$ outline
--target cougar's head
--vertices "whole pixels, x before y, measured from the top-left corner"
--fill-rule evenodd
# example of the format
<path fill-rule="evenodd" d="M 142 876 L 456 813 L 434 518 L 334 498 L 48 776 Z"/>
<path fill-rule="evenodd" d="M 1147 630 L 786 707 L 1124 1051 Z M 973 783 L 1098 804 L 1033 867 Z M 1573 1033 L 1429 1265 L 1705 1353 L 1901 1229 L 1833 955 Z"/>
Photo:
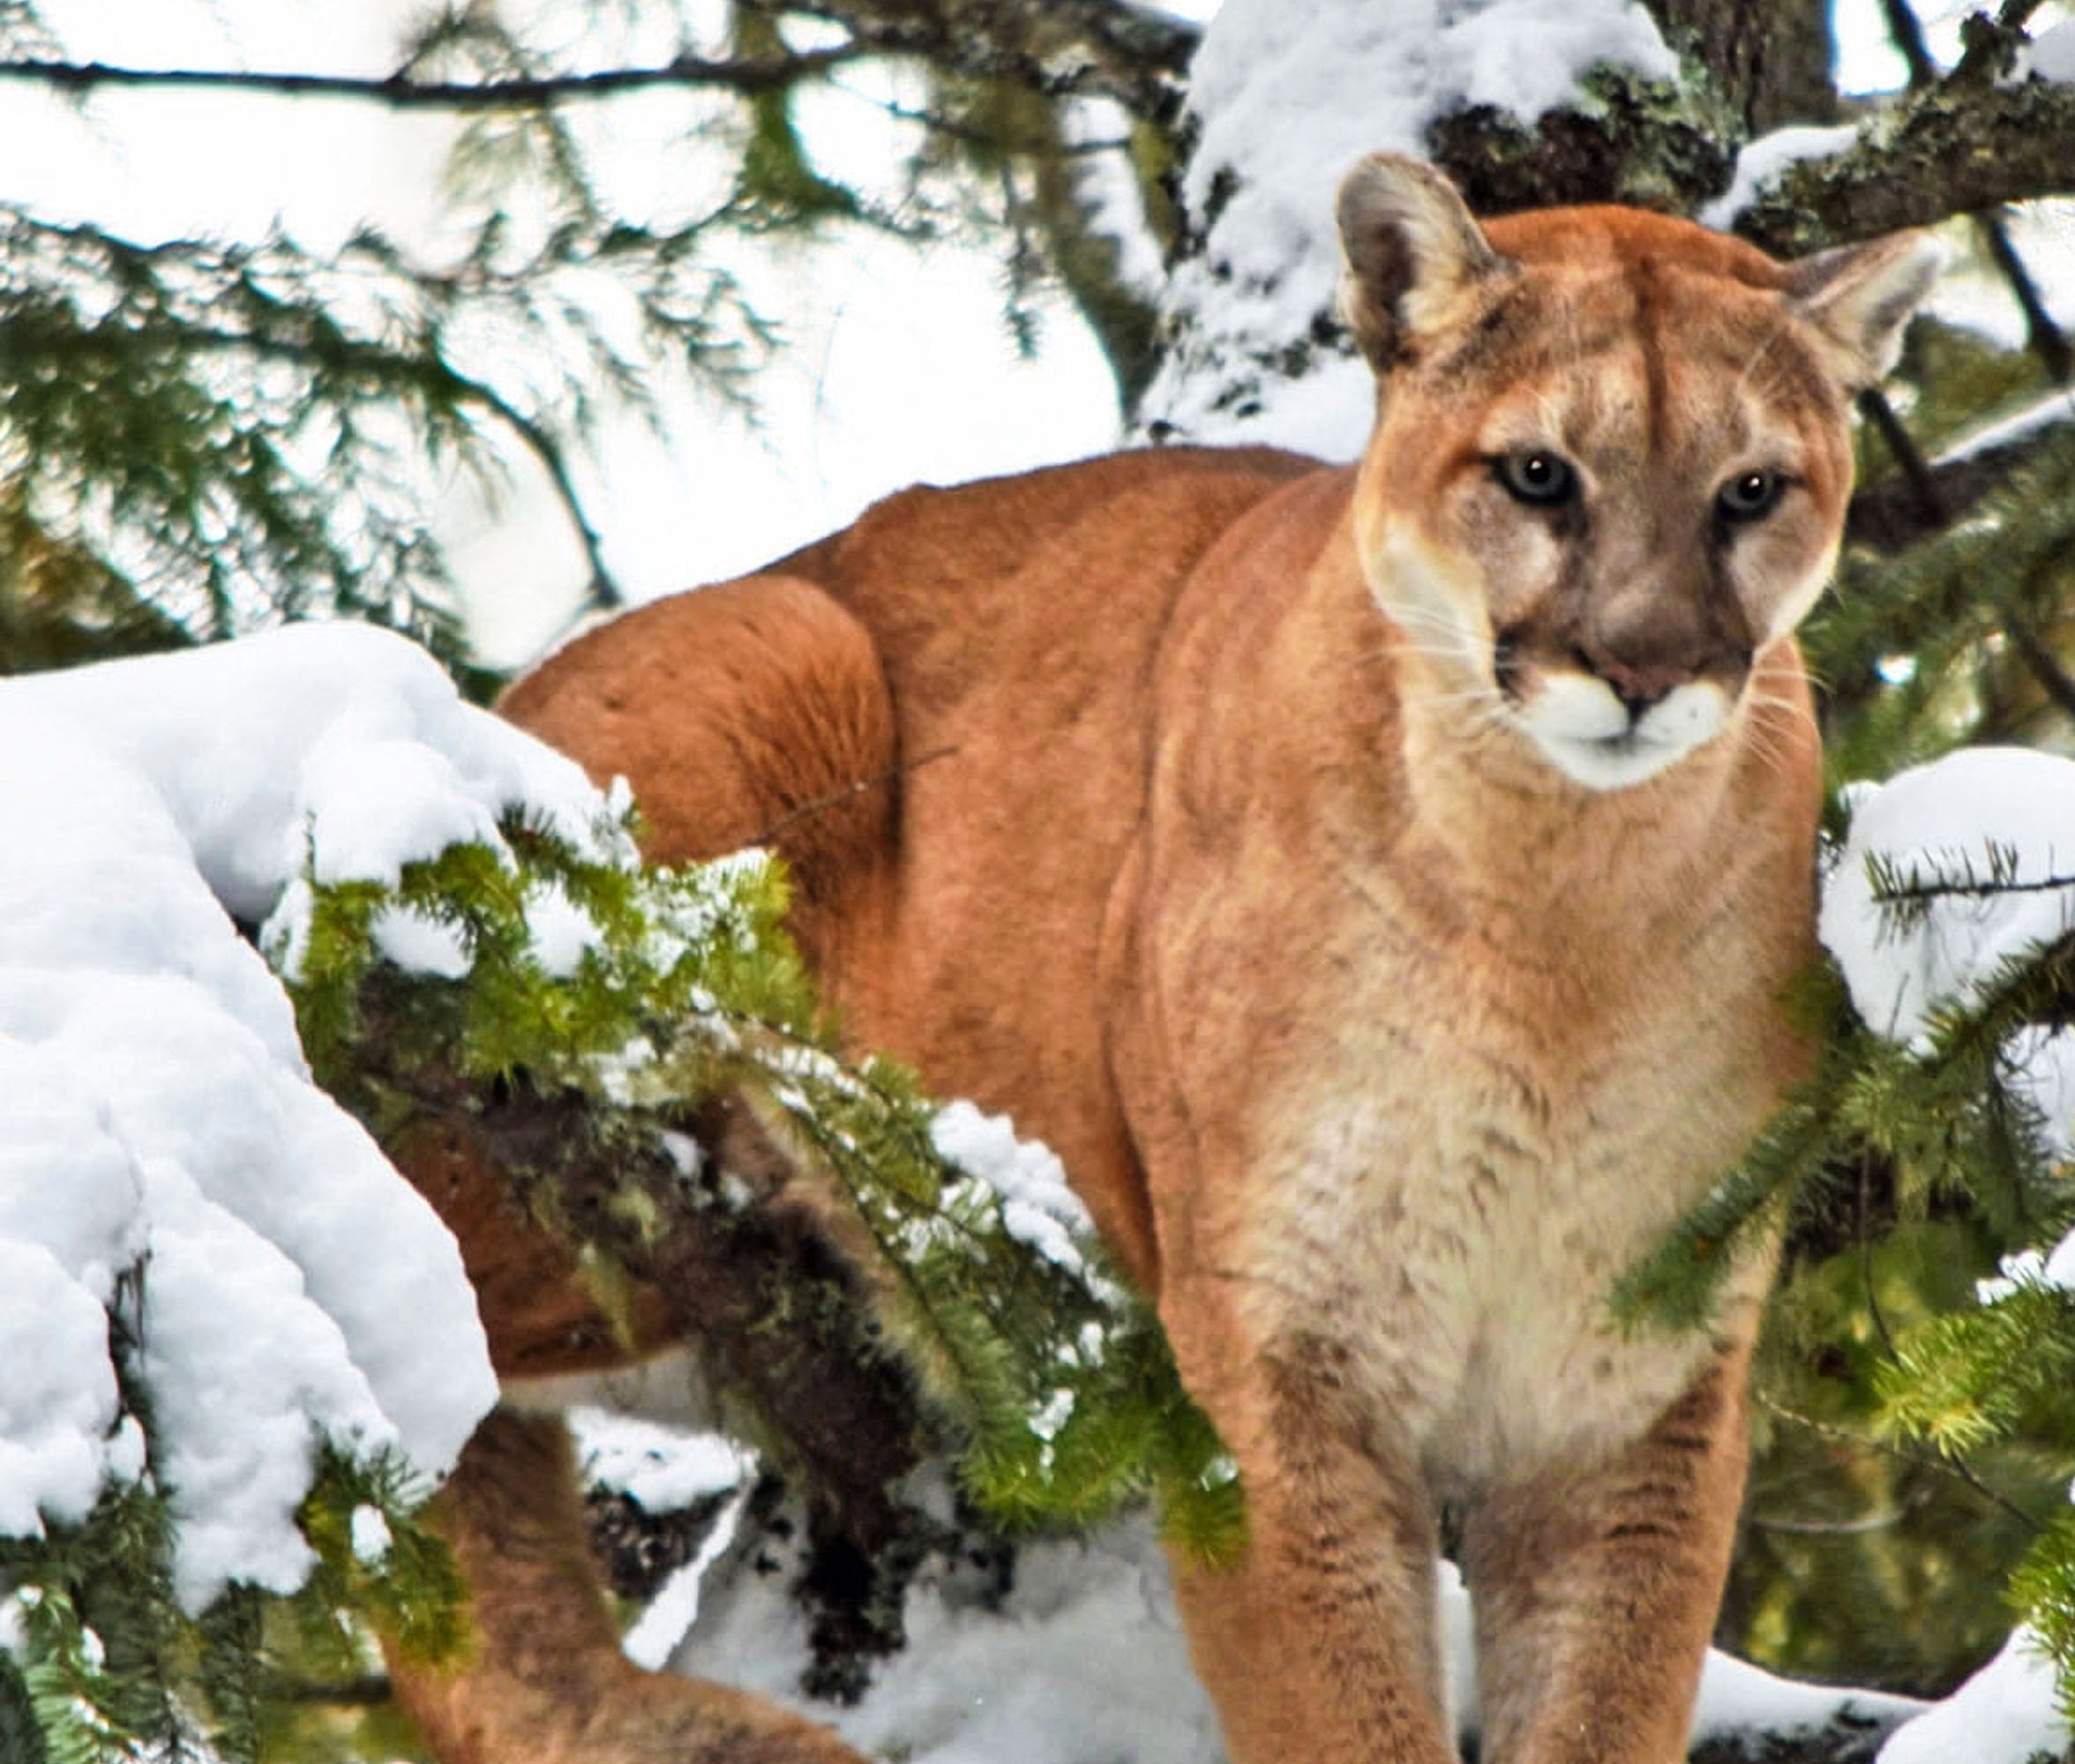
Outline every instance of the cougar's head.
<path fill-rule="evenodd" d="M 1850 487 L 1849 396 L 1891 366 L 1905 322 L 1939 271 L 1942 250 L 1924 235 L 1905 234 L 1787 264 L 1691 223 L 1617 207 L 1545 211 L 1479 226 L 1447 180 L 1417 161 L 1377 154 L 1352 169 L 1339 191 L 1345 316 L 1380 378 L 1379 422 L 1360 474 L 1355 526 L 1367 580 L 1446 700 L 1473 722 L 1509 726 L 1578 784 L 1606 790 L 1640 783 L 1745 715 L 1755 656 L 1792 630 L 1816 599 L 1834 562 Z"/>

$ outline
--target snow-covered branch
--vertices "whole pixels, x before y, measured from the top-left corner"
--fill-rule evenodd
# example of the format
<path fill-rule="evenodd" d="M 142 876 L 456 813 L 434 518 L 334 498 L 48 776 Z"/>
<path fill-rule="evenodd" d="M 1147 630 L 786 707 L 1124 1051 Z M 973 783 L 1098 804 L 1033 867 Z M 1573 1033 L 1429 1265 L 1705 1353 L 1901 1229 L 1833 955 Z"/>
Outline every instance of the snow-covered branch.
<path fill-rule="evenodd" d="M 1897 108 L 1862 123 L 1842 149 L 1787 163 L 1734 218 L 1734 229 L 1775 254 L 1791 256 L 1908 227 L 1935 225 L 1954 213 L 1993 209 L 1999 205 L 2075 192 L 2075 83 L 2041 71 L 1996 78 L 1965 64 L 1945 79 L 1899 100 Z M 1746 149 L 1746 156 L 1765 147 L 1763 140 Z"/>

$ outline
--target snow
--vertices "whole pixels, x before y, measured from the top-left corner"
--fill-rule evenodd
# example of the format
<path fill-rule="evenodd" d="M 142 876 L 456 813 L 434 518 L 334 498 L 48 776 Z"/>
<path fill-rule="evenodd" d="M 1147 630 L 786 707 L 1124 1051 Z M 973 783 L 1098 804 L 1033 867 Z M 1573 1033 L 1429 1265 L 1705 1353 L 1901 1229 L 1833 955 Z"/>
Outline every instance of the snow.
<path fill-rule="evenodd" d="M 1895 1732 L 1877 1754 L 1876 1764 L 2026 1764 L 2039 1756 L 2061 1757 L 2075 1735 L 2056 1709 L 2054 1677 L 2049 1660 L 2020 1627 L 1996 1656 L 1950 1696 Z"/>
<path fill-rule="evenodd" d="M 1017 1549 L 1013 1588 L 1003 1599 L 967 1569 L 933 1560 L 909 1588 L 903 1611 L 907 1648 L 879 1666 L 861 1701 L 848 1708 L 805 1698 L 798 1685 L 810 1657 L 805 1619 L 787 1593 L 793 1572 L 758 1573 L 749 1561 L 775 1549 L 768 1536 L 720 1563 L 706 1592 L 706 1612 L 671 1661 L 672 1669 L 754 1690 L 828 1724 L 869 1755 L 905 1758 L 912 1764 L 1054 1764 L 1071 1759 L 1132 1759 L 1135 1764 L 1221 1764 L 1224 1755 L 1214 1710 L 1190 1668 L 1167 1566 L 1150 1521 L 1142 1516 L 1108 1526 L 1085 1539 L 1026 1543 Z M 1910 1699 L 1785 1681 L 1743 1663 L 1710 1653 L 1693 1726 L 1694 1740 L 1758 1732 L 1788 1735 L 1820 1730 L 1841 1719 L 1891 1725 L 1923 1709 Z M 1447 1562 L 1439 1566 L 1438 1617 L 1451 1718 L 1458 1733 L 1473 1733 L 1475 1672 L 1470 1602 L 1458 1573 Z"/>
<path fill-rule="evenodd" d="M 105 1468 L 101 1442 L 115 1423 L 117 1401 L 115 1376 L 107 1357 L 107 1320 L 100 1303 L 41 1245 L 0 1238 L 0 1351 L 11 1373 L 0 1386 L 0 1536 L 41 1535 L 41 1514 L 65 1523 L 85 1517 L 98 1495 Z"/>
<path fill-rule="evenodd" d="M 624 1635 L 621 1645 L 627 1658 L 647 1671 L 662 1671 L 697 1621 L 706 1573 L 732 1545 L 754 1485 L 746 1475 L 742 1488 L 724 1507 L 698 1551 L 667 1579 L 640 1618 Z"/>
<path fill-rule="evenodd" d="M 545 973 L 552 978 L 567 979 L 575 975 L 584 954 L 598 942 L 600 930 L 584 909 L 571 901 L 559 886 L 551 886 L 535 894 L 528 902 L 527 921 L 533 955 Z"/>
<path fill-rule="evenodd" d="M 754 1477 L 756 1456 L 723 1436 L 708 1432 L 689 1432 L 639 1416 L 618 1414 L 589 1403 L 570 1408 L 566 1418 L 578 1442 L 579 1461 L 587 1481 L 624 1492 L 649 1514 L 679 1511 L 700 1499 L 733 1491 Z"/>
<path fill-rule="evenodd" d="M 318 882 L 363 878 L 394 884 L 403 865 L 471 838 L 498 846 L 497 815 L 521 806 L 587 853 L 601 849 L 599 796 L 575 765 L 461 699 L 435 660 L 405 639 L 364 625 L 298 625 L 193 652 L 148 657 L 8 681 L 4 692 L 15 706 L 70 723 L 88 744 L 131 769 L 157 792 L 191 848 L 212 893 L 236 919 L 261 921 L 303 865 L 305 840 Z"/>
<path fill-rule="evenodd" d="M 1782 1737 L 1819 1732 L 1837 1723 L 1891 1725 L 1919 1715 L 1927 1706 L 1915 1700 L 1886 1693 L 1788 1680 L 1712 1648 L 1706 1657 L 1690 1735 L 1692 1745 L 1757 1733 Z"/>
<path fill-rule="evenodd" d="M 1075 1239 L 1094 1237 L 1093 1218 L 1067 1185 L 1065 1170 L 1058 1156 L 1041 1142 L 1018 1140 L 1008 1117 L 985 1115 L 970 1101 L 958 1100 L 941 1107 L 931 1121 L 932 1143 L 940 1156 L 991 1187 L 1000 1198 L 1003 1230 L 1050 1262 L 1077 1277 L 1086 1273 L 1086 1259 Z"/>
<path fill-rule="evenodd" d="M 2004 962 L 2075 927 L 2075 880 L 2067 887 L 2038 889 L 2041 881 L 2075 874 L 2075 762 L 2028 750 L 1982 746 L 1957 752 L 1928 766 L 1909 768 L 1876 789 L 1862 787 L 1854 802 L 1848 838 L 1824 893 L 1818 932 L 1847 982 L 1854 1005 L 1870 1027 L 1899 1041 L 1922 1045 L 1931 1015 L 1942 1005 L 1964 1003 L 1992 979 Z M 1877 856 L 1905 878 L 1957 875 L 1966 865 L 1986 879 L 1999 851 L 2010 860 L 2010 878 L 2034 891 L 1935 901 L 1921 925 L 1905 931 L 1876 906 L 1868 861 Z"/>
<path fill-rule="evenodd" d="M 1975 456 L 2020 442 L 2042 430 L 2075 421 L 2075 392 L 2056 387 L 2010 415 L 1995 420 L 1941 452 L 1935 463 Z"/>
<path fill-rule="evenodd" d="M 1788 125 L 1747 142 L 1739 153 L 1730 190 L 1701 211 L 1697 218 L 1707 226 L 1727 231 L 1754 200 L 1795 163 L 1832 157 L 1851 147 L 1860 137 L 1856 126 Z"/>
<path fill-rule="evenodd" d="M 386 1557 L 393 1542 L 386 1519 L 378 1508 L 363 1505 L 354 1508 L 349 1521 L 350 1544 L 356 1559 L 365 1566 L 379 1565 Z"/>
<path fill-rule="evenodd" d="M 731 1549 L 759 1474 L 756 1454 L 721 1433 L 685 1430 L 581 1401 L 568 1408 L 565 1417 L 575 1439 L 581 1473 L 586 1484 L 623 1492 L 651 1515 L 678 1512 L 708 1498 L 731 1494 L 694 1556 L 670 1573 L 621 1641 L 626 1657 L 648 1671 L 661 1670 L 698 1619 L 707 1572 Z"/>
<path fill-rule="evenodd" d="M 1149 303 L 1157 303 L 1165 291 L 1166 271 L 1146 215 L 1142 185 L 1125 145 L 1097 152 L 1103 143 L 1128 143 L 1135 122 L 1128 112 L 1112 99 L 1085 98 L 1070 101 L 1064 114 L 1064 134 L 1068 145 L 1085 150 L 1075 164 L 1075 195 L 1088 211 L 1092 232 L 1114 243 L 1117 251 L 1116 277 L 1125 288 Z"/>
<path fill-rule="evenodd" d="M 1225 0 L 1191 64 L 1189 103 L 1202 131 L 1183 187 L 1188 213 L 1211 224 L 1201 255 L 1180 265 L 1169 286 L 1169 317 L 1180 326 L 1177 342 L 1144 404 L 1143 420 L 1194 440 L 1278 444 L 1346 460 L 1360 452 L 1374 418 L 1374 382 L 1360 357 L 1322 348 L 1304 370 L 1292 373 L 1284 360 L 1290 340 L 1311 335 L 1316 318 L 1332 311 L 1341 259 L 1332 207 L 1339 177 L 1361 155 L 1382 148 L 1422 154 L 1428 124 L 1461 106 L 1491 105 L 1531 121 L 1554 107 L 1579 101 L 1579 78 L 1595 64 L 1616 64 L 1652 78 L 1675 80 L 1679 64 L 1644 10 L 1628 0 L 1405 0 L 1388 7 L 1352 7 L 1338 0 Z"/>
<path fill-rule="evenodd" d="M 787 1593 L 791 1573 L 758 1574 L 739 1553 L 712 1578 L 705 1615 L 670 1663 L 674 1669 L 758 1691 L 834 1728 L 869 1756 L 907 1758 L 909 1764 L 1057 1764 L 1063 1759 L 1131 1759 L 1135 1764 L 1219 1764 L 1224 1756 L 1214 1712 L 1190 1669 L 1165 1564 L 1148 1522 L 1142 1519 L 1081 1541 L 1029 1544 L 1017 1550 L 1014 1591 L 996 1607 L 991 1577 L 933 1561 L 910 1587 L 903 1611 L 906 1648 L 879 1666 L 865 1698 L 850 1708 L 805 1698 L 798 1684 L 810 1656 L 805 1618 Z"/>
<path fill-rule="evenodd" d="M 236 923 L 263 923 L 292 956 L 310 904 L 296 879 L 307 857 L 318 878 L 395 881 L 403 865 L 463 838 L 498 844 L 498 816 L 522 811 L 594 855 L 625 855 L 603 802 L 573 766 L 459 698 L 437 663 L 405 640 L 363 626 L 298 627 L 216 647 L 0 682 L 0 1353 L 15 1371 L 0 1399 L 0 1533 L 20 1536 L 83 1516 L 103 1483 L 143 1474 L 142 1435 L 118 1409 L 108 1317 L 121 1312 L 154 1407 L 154 1474 L 171 1493 L 179 1526 L 175 1586 L 184 1604 L 199 1611 L 231 1579 L 284 1590 L 304 1579 L 311 1559 L 294 1521 L 323 1438 L 361 1454 L 394 1447 L 427 1475 L 444 1471 L 496 1394 L 481 1328 L 453 1238 L 359 1126 L 311 1082 L 286 994 Z M 455 954 L 423 925 L 393 917 L 384 945 L 435 972 Z M 554 960 L 574 965 L 585 939 L 573 908 L 537 902 Z M 371 1527 L 356 1521 L 356 1546 L 375 1547 Z"/>

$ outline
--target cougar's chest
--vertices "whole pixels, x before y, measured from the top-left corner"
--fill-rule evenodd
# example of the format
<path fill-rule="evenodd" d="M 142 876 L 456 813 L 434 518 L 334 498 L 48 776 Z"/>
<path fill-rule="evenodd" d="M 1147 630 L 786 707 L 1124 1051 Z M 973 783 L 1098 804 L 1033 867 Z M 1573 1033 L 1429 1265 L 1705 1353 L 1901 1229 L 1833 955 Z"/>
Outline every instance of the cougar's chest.
<path fill-rule="evenodd" d="M 1251 1236 L 1270 1332 L 1332 1340 L 1366 1400 L 1405 1431 L 1442 1485 L 1478 1483 L 1515 1466 L 1570 1454 L 1637 1433 L 1683 1389 L 1708 1349 L 1697 1337 L 1623 1338 L 1607 1313 L 1608 1289 L 1734 1158 L 1764 1110 L 1742 1023 L 1634 999 L 1622 1010 L 1577 1001 L 1568 1019 L 1454 951 L 1345 964 L 1333 1035 L 1318 1040 L 1324 1057 L 1259 1116 L 1258 1228 Z"/>

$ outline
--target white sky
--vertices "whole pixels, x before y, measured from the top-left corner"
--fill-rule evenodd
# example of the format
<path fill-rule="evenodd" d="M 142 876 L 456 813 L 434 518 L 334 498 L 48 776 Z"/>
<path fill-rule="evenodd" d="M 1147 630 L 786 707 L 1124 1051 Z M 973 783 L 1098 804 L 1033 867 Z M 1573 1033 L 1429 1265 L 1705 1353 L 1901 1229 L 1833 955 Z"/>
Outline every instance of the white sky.
<path fill-rule="evenodd" d="M 617 579 L 637 599 L 741 572 L 847 520 L 873 498 L 912 481 L 951 482 L 1100 451 L 1119 435 L 1111 377 L 1092 340 L 1063 301 L 1047 307 L 1039 359 L 1018 360 L 1002 323 L 999 265 L 989 253 L 940 243 L 921 255 L 877 239 L 847 237 L 812 248 L 765 251 L 742 266 L 761 309 L 782 324 L 790 348 L 758 381 L 761 434 L 696 399 L 672 396 L 667 444 L 633 422 L 613 427 L 577 476 Z M 306 243 L 321 246 L 370 213 L 405 238 L 431 234 L 444 123 L 343 101 L 105 91 L 79 108 L 12 86 L 0 107 L 0 196 L 57 213 L 91 213 L 113 228 L 151 238 L 191 228 L 251 235 L 280 218 Z M 76 55 L 133 65 L 225 65 L 386 73 L 409 0 L 45 0 L 45 13 Z M 539 650 L 564 619 L 582 572 L 575 544 L 546 492 L 521 476 L 495 510 L 465 490 L 446 496 L 441 519 L 483 659 L 508 666 Z M 817 100 L 810 132 L 815 148 L 844 170 L 890 156 L 889 124 L 873 103 L 837 95 Z M 1858 90 L 1899 83 L 1901 63 L 1886 43 L 1876 0 L 1837 0 L 1842 80 Z M 682 114 L 665 99 L 619 101 L 613 127 L 636 138 Z M 1925 7 L 1935 49 L 1951 54 L 1965 0 Z M 670 174 L 661 149 L 633 150 L 625 160 L 632 185 Z M 629 59 L 661 58 L 669 44 L 618 44 Z M 1189 0 L 1172 10 L 1208 16 L 1217 0 Z"/>

